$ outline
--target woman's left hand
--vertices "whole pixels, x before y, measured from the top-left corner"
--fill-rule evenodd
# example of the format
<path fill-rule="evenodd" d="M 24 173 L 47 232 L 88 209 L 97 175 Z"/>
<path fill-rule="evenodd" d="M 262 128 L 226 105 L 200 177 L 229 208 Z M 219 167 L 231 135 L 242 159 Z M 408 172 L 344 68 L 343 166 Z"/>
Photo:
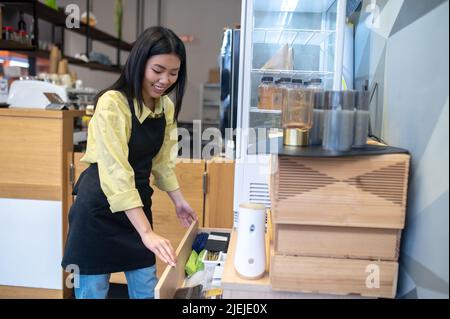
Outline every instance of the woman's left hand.
<path fill-rule="evenodd" d="M 182 200 L 181 202 L 176 205 L 176 212 L 177 216 L 180 220 L 181 224 L 185 227 L 189 227 L 191 223 L 197 220 L 197 216 L 193 209 L 190 206 L 185 200 Z"/>

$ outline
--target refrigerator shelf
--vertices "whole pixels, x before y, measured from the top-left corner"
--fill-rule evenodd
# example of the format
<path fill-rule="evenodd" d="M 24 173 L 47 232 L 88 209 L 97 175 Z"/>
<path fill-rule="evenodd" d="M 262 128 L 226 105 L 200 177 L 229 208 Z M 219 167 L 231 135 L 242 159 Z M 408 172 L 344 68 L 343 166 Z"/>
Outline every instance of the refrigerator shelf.
<path fill-rule="evenodd" d="M 283 111 L 279 110 L 260 109 L 256 107 L 251 107 L 250 110 L 251 113 L 259 113 L 276 114 L 281 114 L 282 112 Z"/>
<path fill-rule="evenodd" d="M 253 36 L 253 43 L 260 44 L 287 44 L 291 46 L 294 45 L 320 45 L 324 43 L 335 31 L 329 30 L 319 30 L 297 29 L 271 28 L 255 28 Z"/>
<path fill-rule="evenodd" d="M 311 77 L 328 78 L 332 78 L 334 73 L 333 72 L 319 71 L 314 71 L 292 70 L 283 70 L 261 69 L 252 69 L 252 73 L 256 74 L 273 75 L 283 75 L 296 76 Z"/>

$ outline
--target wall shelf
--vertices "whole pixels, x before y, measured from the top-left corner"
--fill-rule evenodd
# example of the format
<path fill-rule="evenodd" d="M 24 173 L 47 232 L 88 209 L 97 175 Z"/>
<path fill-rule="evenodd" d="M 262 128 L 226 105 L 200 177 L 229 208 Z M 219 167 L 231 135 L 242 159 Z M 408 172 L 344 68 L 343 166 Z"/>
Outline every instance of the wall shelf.
<path fill-rule="evenodd" d="M 121 73 L 121 67 L 120 67 L 113 65 L 106 65 L 95 62 L 86 62 L 82 60 L 71 57 L 69 57 L 65 56 L 69 63 L 74 65 L 88 68 L 92 70 L 107 71 L 105 72 Z"/>
<path fill-rule="evenodd" d="M 95 70 L 117 73 L 121 73 L 121 66 L 118 66 L 120 58 L 120 50 L 131 51 L 133 44 L 126 42 L 107 33 L 80 21 L 80 28 L 66 28 L 66 14 L 63 8 L 53 9 L 42 3 L 36 0 L 10 0 L 1 2 L 9 8 L 21 11 L 34 17 L 35 21 L 39 19 L 47 22 L 55 26 L 61 27 L 65 32 L 65 30 L 76 33 L 86 37 L 86 51 L 90 50 L 88 44 L 89 40 L 95 40 L 111 46 L 117 49 L 117 65 L 106 65 L 95 62 L 88 62 L 68 56 L 64 56 L 64 42 L 61 49 L 63 53 L 63 58 L 67 59 L 69 63 L 75 65 Z M 35 24 L 35 41 L 34 46 L 29 46 L 13 41 L 0 40 L 0 50 L 5 50 L 14 51 L 20 54 L 27 55 L 28 57 L 49 59 L 50 55 L 48 51 L 41 50 L 36 47 L 36 44 L 39 39 L 39 32 Z"/>
<path fill-rule="evenodd" d="M 121 68 L 114 65 L 104 65 L 99 63 L 93 62 L 86 62 L 80 59 L 68 56 L 63 56 L 62 59 L 67 59 L 69 64 L 76 65 L 76 66 L 88 68 L 92 70 L 98 70 L 108 72 L 119 73 L 121 72 Z M 30 57 L 49 59 L 50 55 L 50 52 L 43 50 L 21 51 L 20 50 L 15 53 L 26 55 Z"/>
<path fill-rule="evenodd" d="M 33 46 L 20 43 L 20 42 L 10 40 L 6 40 L 0 39 L 0 50 L 33 50 L 35 49 Z"/>
<path fill-rule="evenodd" d="M 32 0 L 27 3 L 11 1 L 7 1 L 3 2 L 9 7 L 24 11 L 25 14 L 33 15 L 33 8 L 29 4 L 35 2 L 36 8 L 36 14 L 38 18 L 54 25 L 62 27 L 69 31 L 77 33 L 86 36 L 87 24 L 80 22 L 80 28 L 66 28 L 66 18 L 67 16 L 64 10 L 60 8 L 55 10 L 40 2 L 35 0 Z M 92 40 L 96 40 L 115 47 L 120 43 L 120 49 L 128 51 L 131 51 L 132 45 L 109 34 L 94 27 L 89 26 L 89 36 Z"/>

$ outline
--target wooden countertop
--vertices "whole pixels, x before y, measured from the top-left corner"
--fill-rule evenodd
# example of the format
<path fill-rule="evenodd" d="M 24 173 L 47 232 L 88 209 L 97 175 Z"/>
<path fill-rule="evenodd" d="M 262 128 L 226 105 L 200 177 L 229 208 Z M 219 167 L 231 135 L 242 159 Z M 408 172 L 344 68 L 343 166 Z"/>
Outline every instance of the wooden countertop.
<path fill-rule="evenodd" d="M 253 280 L 244 279 L 238 275 L 234 267 L 234 259 L 235 249 L 237 238 L 237 231 L 233 230 L 231 236 L 228 251 L 221 282 L 223 289 L 237 289 L 250 290 L 262 292 L 268 292 L 273 291 L 270 284 L 269 273 L 266 271 L 263 277 L 259 279 Z"/>
<path fill-rule="evenodd" d="M 0 116 L 10 116 L 23 117 L 46 118 L 54 118 L 58 119 L 70 117 L 80 117 L 85 115 L 85 111 L 73 110 L 50 110 L 31 108 L 18 108 L 11 107 L 7 108 L 0 108 Z"/>

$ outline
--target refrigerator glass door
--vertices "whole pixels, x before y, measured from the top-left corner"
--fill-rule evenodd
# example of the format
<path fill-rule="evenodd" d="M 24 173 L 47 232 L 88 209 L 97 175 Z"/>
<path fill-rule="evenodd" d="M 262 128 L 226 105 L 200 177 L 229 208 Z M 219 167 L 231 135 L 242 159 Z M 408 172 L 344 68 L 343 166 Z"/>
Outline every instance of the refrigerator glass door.
<path fill-rule="evenodd" d="M 262 96 L 267 105 L 260 101 L 259 87 L 264 76 L 265 83 L 274 82 L 284 78 L 306 81 L 313 79 L 320 79 L 324 90 L 337 90 L 341 89 L 345 21 L 347 0 L 242 0 L 240 64 L 237 124 L 238 129 L 237 136 L 235 176 L 234 208 L 236 215 L 240 203 L 261 203 L 270 208 L 269 185 L 269 177 L 270 173 L 268 147 L 273 146 L 277 148 L 276 137 L 282 137 L 281 120 L 281 111 L 270 102 L 269 96 Z"/>
<path fill-rule="evenodd" d="M 240 30 L 228 28 L 224 30 L 220 59 L 220 76 L 221 86 L 220 109 L 220 127 L 222 138 L 225 142 L 224 145 L 226 154 L 231 154 L 230 157 L 234 159 L 235 143 L 235 135 L 233 135 L 233 131 L 236 127 L 237 119 L 237 113 L 239 73 L 239 62 Z"/>
<path fill-rule="evenodd" d="M 281 136 L 281 104 L 276 97 L 280 87 L 279 80 L 283 78 L 294 79 L 301 79 L 304 83 L 314 79 L 320 79 L 324 89 L 333 89 L 341 76 L 335 74 L 336 62 L 342 59 L 342 51 L 336 50 L 337 32 L 337 18 L 338 4 L 346 1 L 338 0 L 247 0 L 247 13 L 245 17 L 245 41 L 250 44 L 244 46 L 244 67 L 243 96 L 241 109 L 241 127 L 250 129 L 249 138 L 241 146 L 241 150 L 248 154 L 258 154 L 258 142 L 274 136 Z M 266 82 L 268 77 L 273 80 L 273 86 L 272 95 L 273 105 L 261 105 L 260 98 L 267 100 L 267 96 L 261 96 L 259 89 L 264 76 Z"/>
<path fill-rule="evenodd" d="M 225 29 L 223 36 L 220 59 L 220 82 L 221 86 L 220 107 L 220 126 L 222 138 L 225 138 L 225 129 L 230 126 L 231 104 L 231 90 L 232 54 L 232 41 L 233 29 Z"/>

